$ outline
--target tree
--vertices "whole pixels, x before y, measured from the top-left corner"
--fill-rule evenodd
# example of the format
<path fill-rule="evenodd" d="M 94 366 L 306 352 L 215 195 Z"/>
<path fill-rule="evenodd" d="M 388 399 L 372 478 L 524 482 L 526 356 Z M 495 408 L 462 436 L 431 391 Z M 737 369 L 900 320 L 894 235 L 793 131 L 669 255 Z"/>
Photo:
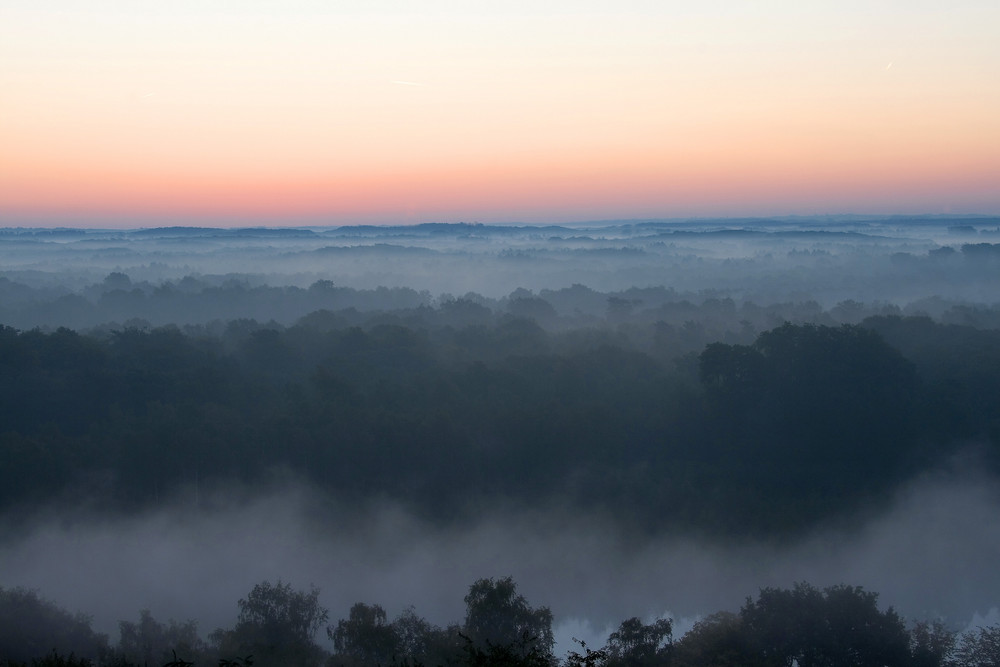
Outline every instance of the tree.
<path fill-rule="evenodd" d="M 119 623 L 120 635 L 118 650 L 123 659 L 138 664 L 158 665 L 169 662 L 174 652 L 190 660 L 203 663 L 208 648 L 198 635 L 196 622 L 192 620 L 182 623 L 171 620 L 165 625 L 155 620 L 149 610 L 140 610 L 140 617 L 137 623 L 123 621 Z"/>
<path fill-rule="evenodd" d="M 644 624 L 638 617 L 633 617 L 621 623 L 618 629 L 610 635 L 607 650 L 610 658 L 609 663 L 615 667 L 650 667 L 670 664 L 672 641 L 672 621 L 668 619 L 659 619 L 648 625 Z"/>
<path fill-rule="evenodd" d="M 977 630 L 971 630 L 963 634 L 958 643 L 958 647 L 955 652 L 955 664 L 959 667 L 995 667 L 1000 664 L 1000 625 L 994 625 L 986 628 L 981 627 Z"/>
<path fill-rule="evenodd" d="M 408 660 L 410 664 L 438 665 L 442 664 L 455 654 L 455 649 L 458 632 L 456 628 L 442 629 L 435 626 L 416 614 L 414 607 L 408 607 L 391 623 L 397 638 L 400 660 Z"/>
<path fill-rule="evenodd" d="M 712 343 L 699 356 L 700 377 L 705 390 L 706 432 L 704 450 L 712 465 L 709 483 L 718 484 L 740 504 L 738 528 L 755 524 L 766 529 L 793 530 L 824 516 L 848 513 L 912 471 L 920 447 L 915 415 L 920 386 L 915 367 L 875 332 L 858 326 L 831 327 L 787 324 L 760 334 L 752 346 Z"/>
<path fill-rule="evenodd" d="M 573 641 L 579 644 L 584 653 L 580 653 L 574 650 L 569 651 L 564 661 L 564 667 L 606 667 L 609 656 L 607 650 L 604 648 L 594 650 L 588 647 L 584 641 L 574 638 Z"/>
<path fill-rule="evenodd" d="M 552 612 L 546 607 L 532 609 L 522 595 L 517 594 L 516 585 L 510 577 L 499 579 L 480 579 L 471 585 L 465 600 L 467 608 L 464 631 L 476 648 L 485 649 L 490 646 L 499 647 L 515 647 L 519 655 L 526 656 L 534 652 L 546 657 L 551 656 L 554 645 L 554 638 L 552 630 Z"/>
<path fill-rule="evenodd" d="M 52 652 L 63 654 L 74 654 L 81 658 L 91 659 L 100 658 L 107 650 L 107 636 L 92 631 L 90 617 L 82 613 L 73 614 L 42 598 L 34 591 L 18 587 L 7 589 L 0 587 L 0 657 L 13 662 L 24 662 L 42 657 Z"/>
<path fill-rule="evenodd" d="M 315 632 L 328 620 L 328 611 L 318 604 L 319 590 L 313 586 L 309 592 L 293 590 L 291 585 L 280 581 L 276 585 L 266 581 L 254 586 L 247 598 L 238 601 L 240 612 L 236 626 L 230 631 L 219 630 L 212 635 L 223 655 L 253 655 L 259 664 L 292 664 L 305 666 L 322 664 L 324 652 L 314 641 Z"/>
<path fill-rule="evenodd" d="M 882 667 L 910 665 L 910 638 L 901 619 L 892 608 L 882 611 L 877 608 L 877 595 L 857 587 L 838 585 L 820 591 L 806 583 L 798 583 L 791 590 L 768 588 L 761 591 L 756 602 L 748 598 L 740 613 L 755 665 L 781 667 Z"/>
<path fill-rule="evenodd" d="M 956 634 L 948 629 L 939 621 L 932 622 L 919 622 L 914 625 L 910 633 L 910 648 L 911 658 L 910 663 L 912 667 L 943 667 L 947 664 L 956 644 Z"/>
<path fill-rule="evenodd" d="M 673 658 L 675 667 L 742 667 L 751 663 L 747 640 L 740 616 L 729 612 L 717 612 L 696 623 L 674 646 Z"/>
<path fill-rule="evenodd" d="M 334 643 L 338 663 L 372 666 L 387 665 L 392 661 L 401 647 L 401 642 L 394 626 L 388 623 L 386 613 L 381 606 L 356 603 L 350 609 L 349 618 L 339 620 L 335 628 L 329 625 L 327 632 L 328 636 Z"/>
<path fill-rule="evenodd" d="M 881 612 L 877 606 L 878 594 L 847 585 L 838 585 L 824 589 L 824 626 L 828 634 L 823 649 L 824 657 L 812 664 L 831 664 L 879 667 L 886 665 L 910 665 L 909 636 L 902 619 L 891 607 Z"/>

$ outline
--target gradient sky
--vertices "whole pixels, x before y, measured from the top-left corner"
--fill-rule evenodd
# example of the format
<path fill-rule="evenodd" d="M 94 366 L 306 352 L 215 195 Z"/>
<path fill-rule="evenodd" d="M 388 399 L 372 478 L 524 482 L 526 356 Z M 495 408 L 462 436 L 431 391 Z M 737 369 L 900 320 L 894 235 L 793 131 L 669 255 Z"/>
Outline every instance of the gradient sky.
<path fill-rule="evenodd" d="M 154 0 L 0 0 L 0 225 L 331 224 L 448 221 L 560 222 L 611 218 L 859 213 L 1000 213 L 1000 2 L 989 0 L 878 2 L 575 0 L 482 2 L 478 0 Z"/>

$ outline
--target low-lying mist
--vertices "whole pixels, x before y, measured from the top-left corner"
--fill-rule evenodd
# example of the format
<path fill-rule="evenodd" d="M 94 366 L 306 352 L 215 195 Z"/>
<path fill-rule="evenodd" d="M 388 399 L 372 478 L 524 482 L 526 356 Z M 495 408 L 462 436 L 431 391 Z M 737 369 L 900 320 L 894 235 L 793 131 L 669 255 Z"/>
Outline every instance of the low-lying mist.
<path fill-rule="evenodd" d="M 287 479 L 263 494 L 217 490 L 194 506 L 194 498 L 177 499 L 171 507 L 128 518 L 110 518 L 79 509 L 50 509 L 37 515 L 27 531 L 8 531 L 0 550 L 4 585 L 29 587 L 66 608 L 93 614 L 94 628 L 115 638 L 119 620 L 135 620 L 140 609 L 149 609 L 157 619 L 197 619 L 202 635 L 235 622 L 238 601 L 259 581 L 281 579 L 299 588 L 317 585 L 334 624 L 357 601 L 382 604 L 392 616 L 411 605 L 428 620 L 441 625 L 461 620 L 467 587 L 478 578 L 512 575 L 529 601 L 553 609 L 559 655 L 572 647 L 571 636 L 598 646 L 625 617 L 672 616 L 677 637 L 698 617 L 720 610 L 734 610 L 764 586 L 788 586 L 801 580 L 820 586 L 847 583 L 880 593 L 881 606 L 893 606 L 910 620 L 942 618 L 953 627 L 964 628 L 975 615 L 987 616 L 1000 598 L 1000 570 L 995 566 L 1000 547 L 1000 486 L 976 472 L 974 462 L 956 461 L 950 467 L 925 475 L 900 490 L 889 508 L 849 528 L 827 528 L 787 543 L 744 542 L 729 544 L 676 536 L 638 537 L 621 533 L 613 517 L 587 516 L 554 508 L 514 513 L 498 510 L 465 527 L 433 527 L 392 505 L 371 505 L 364 511 L 339 507 L 308 486 Z"/>
<path fill-rule="evenodd" d="M 551 607 L 559 656 L 578 638 L 597 648 L 624 619 L 671 616 L 677 638 L 700 618 L 721 610 L 736 611 L 763 587 L 861 585 L 912 621 L 941 619 L 954 629 L 1000 618 L 1000 474 L 1000 310 L 995 283 L 1000 256 L 1000 217 L 703 221 L 631 221 L 559 227 L 452 225 L 298 229 L 0 230 L 0 588 L 25 587 L 71 611 L 92 614 L 94 628 L 117 640 L 120 620 L 134 622 L 145 608 L 159 621 L 195 619 L 202 635 L 234 626 L 240 600 L 264 580 L 318 588 L 333 625 L 357 602 L 380 604 L 392 618 L 408 607 L 437 626 L 462 621 L 469 585 L 482 578 L 511 576 L 531 605 Z"/>
<path fill-rule="evenodd" d="M 842 301 L 887 302 L 903 306 L 931 297 L 991 304 L 997 299 L 994 283 L 1000 217 L 909 217 L 847 216 L 838 218 L 612 221 L 566 226 L 447 225 L 326 227 L 290 229 L 217 229 L 176 227 L 126 230 L 38 229 L 0 229 L 0 323 L 21 328 L 66 326 L 79 329 L 140 317 L 155 326 L 205 323 L 215 319 L 255 318 L 288 324 L 314 310 L 359 306 L 358 300 L 306 288 L 319 284 L 369 291 L 406 288 L 408 307 L 469 293 L 480 299 L 502 299 L 519 288 L 542 291 L 581 285 L 606 293 L 660 285 L 685 293 L 701 293 L 760 303 L 812 300 L 828 308 Z M 400 307 L 383 294 L 363 299 L 370 308 Z"/>

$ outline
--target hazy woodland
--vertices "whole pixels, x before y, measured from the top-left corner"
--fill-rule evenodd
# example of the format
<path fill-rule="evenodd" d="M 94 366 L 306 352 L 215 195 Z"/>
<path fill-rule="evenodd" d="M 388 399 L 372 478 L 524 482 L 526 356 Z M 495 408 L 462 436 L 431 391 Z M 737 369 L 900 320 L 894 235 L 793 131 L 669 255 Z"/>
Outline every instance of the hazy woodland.
<path fill-rule="evenodd" d="M 154 619 L 195 620 L 200 637 L 235 623 L 237 601 L 262 580 L 316 588 L 334 629 L 356 602 L 379 604 L 392 619 L 409 608 L 439 627 L 460 621 L 471 582 L 511 576 L 527 600 L 551 609 L 557 655 L 573 649 L 572 636 L 599 648 L 625 618 L 672 618 L 675 641 L 711 613 L 747 609 L 763 587 L 860 585 L 911 622 L 939 621 L 955 632 L 1000 622 L 1000 244 L 1000 217 L 840 217 L 610 222 L 558 226 L 443 224 L 389 227 L 91 229 L 0 229 L 0 589 L 28 588 L 66 610 L 85 613 L 113 647 L 123 626 L 147 609 Z M 322 629 L 316 636 L 324 651 L 334 650 Z"/>

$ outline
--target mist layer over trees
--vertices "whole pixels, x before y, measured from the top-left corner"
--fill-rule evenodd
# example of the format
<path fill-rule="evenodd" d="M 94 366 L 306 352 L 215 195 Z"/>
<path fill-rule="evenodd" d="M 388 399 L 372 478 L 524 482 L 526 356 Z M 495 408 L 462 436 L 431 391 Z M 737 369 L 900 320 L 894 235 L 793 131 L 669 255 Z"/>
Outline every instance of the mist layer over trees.
<path fill-rule="evenodd" d="M 118 650 L 134 663 L 169 660 L 126 651 L 130 637 L 156 632 L 197 655 L 236 659 L 265 629 L 251 597 L 241 598 L 239 622 L 228 626 L 221 608 L 265 578 L 279 583 L 259 593 L 320 609 L 333 594 L 344 624 L 330 624 L 329 643 L 309 648 L 329 619 L 295 611 L 303 654 L 274 661 L 383 664 L 392 652 L 423 663 L 548 659 L 553 650 L 553 616 L 464 620 L 461 636 L 427 634 L 454 619 L 462 585 L 500 571 L 552 594 L 556 635 L 581 622 L 596 654 L 578 647 L 580 664 L 667 664 L 704 664 L 729 664 L 689 648 L 698 636 L 731 643 L 738 665 L 754 650 L 803 664 L 841 664 L 841 657 L 810 657 L 814 647 L 748 648 L 770 631 L 757 606 L 803 605 L 816 613 L 841 601 L 859 613 L 876 613 L 875 598 L 856 586 L 890 592 L 908 617 L 871 616 L 892 634 L 877 664 L 917 664 L 913 647 L 958 638 L 941 656 L 972 648 L 979 634 L 954 635 L 999 602 L 1000 580 L 988 565 L 1000 537 L 985 521 L 1000 505 L 1000 307 L 995 286 L 1000 257 L 1000 219 L 840 219 L 821 220 L 641 222 L 546 228 L 468 225 L 284 230 L 171 229 L 114 231 L 8 229 L 0 234 L 0 584 L 9 598 L 83 628 L 87 619 L 57 605 L 91 612 L 103 634 L 123 620 Z M 145 535 L 143 526 L 160 526 L 147 554 L 117 561 L 117 582 L 132 582 L 136 605 L 122 583 L 106 608 L 64 581 L 75 550 L 96 573 L 123 535 Z M 188 603 L 138 573 L 160 558 L 167 577 L 208 565 L 222 572 L 225 541 L 233 546 L 224 590 L 207 585 Z M 335 558 L 334 571 L 274 556 L 271 539 L 301 539 L 300 549 Z M 379 567 L 406 584 L 389 594 L 393 618 L 360 588 Z M 599 584 L 601 564 L 661 578 L 661 584 Z M 872 553 L 904 553 L 896 570 L 939 574 L 904 587 Z M 530 618 L 549 626 L 538 653 L 514 640 Z M 672 609 L 695 625 L 679 641 L 655 621 Z M 588 565 L 560 572 L 566 548 L 595 553 Z M 297 593 L 281 583 L 305 572 L 319 588 Z M 465 578 L 441 582 L 440 559 L 454 559 Z M 502 643 L 476 643 L 478 634 L 514 623 Z M 700 594 L 679 581 L 711 562 Z M 289 513 L 263 510 L 290 493 L 297 499 Z M 909 529 L 920 521 L 949 530 L 948 538 Z M 203 623 L 156 621 L 151 607 Z M 431 611 L 429 621 L 405 610 L 412 603 Z M 371 635 L 360 644 L 351 633 L 363 625 Z M 916 518 L 937 509 L 953 519 Z M 437 645 L 433 659 L 412 647 Z M 949 575 L 954 558 L 967 567 Z"/>

